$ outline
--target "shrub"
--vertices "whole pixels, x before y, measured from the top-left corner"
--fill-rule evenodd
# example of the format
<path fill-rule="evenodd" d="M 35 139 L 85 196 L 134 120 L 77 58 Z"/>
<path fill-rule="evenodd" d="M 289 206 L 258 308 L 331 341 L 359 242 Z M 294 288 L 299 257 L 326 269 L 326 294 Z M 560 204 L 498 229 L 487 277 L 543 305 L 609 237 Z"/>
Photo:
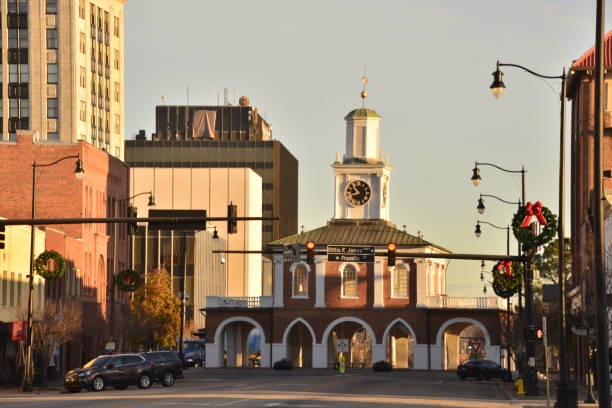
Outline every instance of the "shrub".
<path fill-rule="evenodd" d="M 282 359 L 274 363 L 273 368 L 276 370 L 290 370 L 294 367 L 291 361 L 285 358 Z"/>
<path fill-rule="evenodd" d="M 372 367 L 373 371 L 386 372 L 388 372 L 392 370 L 392 366 L 389 362 L 381 360 L 373 364 Z"/>

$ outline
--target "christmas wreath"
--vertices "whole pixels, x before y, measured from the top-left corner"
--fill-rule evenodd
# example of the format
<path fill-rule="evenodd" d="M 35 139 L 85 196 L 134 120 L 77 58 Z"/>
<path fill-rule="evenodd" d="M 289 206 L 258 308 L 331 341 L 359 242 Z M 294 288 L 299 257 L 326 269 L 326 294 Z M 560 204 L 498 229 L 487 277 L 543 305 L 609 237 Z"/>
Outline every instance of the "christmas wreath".
<path fill-rule="evenodd" d="M 513 296 L 517 292 L 522 280 L 522 269 L 521 264 L 508 261 L 500 261 L 492 268 L 493 282 L 493 288 L 496 294 L 501 297 L 506 298 Z"/>
<path fill-rule="evenodd" d="M 128 292 L 132 292 L 136 290 L 142 284 L 142 280 L 139 274 L 132 270 L 124 270 L 115 276 L 115 283 L 120 290 Z"/>
<path fill-rule="evenodd" d="M 66 262 L 62 255 L 55 251 L 49 250 L 42 253 L 37 257 L 34 263 L 34 267 L 37 274 L 46 279 L 55 279 L 60 278 L 64 275 L 66 267 Z M 51 262 L 53 265 L 52 269 L 50 266 Z"/>
<path fill-rule="evenodd" d="M 557 217 L 546 207 L 543 206 L 539 201 L 534 204 L 529 202 L 524 206 L 520 207 L 518 211 L 514 216 L 512 223 L 512 227 L 515 238 L 522 244 L 523 250 L 528 250 L 545 244 L 551 241 L 555 236 L 557 232 Z M 531 231 L 530 227 L 531 219 L 535 216 L 539 224 L 543 227 L 540 233 L 536 235 Z"/>
<path fill-rule="evenodd" d="M 518 290 L 518 286 L 514 288 L 503 288 L 499 282 L 494 280 L 492 284 L 493 289 L 496 295 L 503 298 L 509 298 L 513 296 Z"/>

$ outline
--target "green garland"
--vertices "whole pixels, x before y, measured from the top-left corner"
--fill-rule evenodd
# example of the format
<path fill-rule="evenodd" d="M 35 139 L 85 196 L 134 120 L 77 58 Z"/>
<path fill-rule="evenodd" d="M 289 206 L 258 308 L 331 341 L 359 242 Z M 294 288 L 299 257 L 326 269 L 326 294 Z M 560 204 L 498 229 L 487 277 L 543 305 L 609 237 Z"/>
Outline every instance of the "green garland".
<path fill-rule="evenodd" d="M 56 279 L 60 278 L 64 275 L 66 267 L 66 262 L 63 256 L 57 252 L 52 250 L 48 250 L 40 254 L 36 259 L 34 263 L 34 268 L 37 274 L 46 279 Z M 52 270 L 49 269 L 49 261 L 53 259 L 54 265 L 54 269 Z"/>
<path fill-rule="evenodd" d="M 525 227 L 520 226 L 527 215 L 527 207 L 522 205 L 514 216 L 512 223 L 512 227 L 515 238 L 522 244 L 522 248 L 526 251 L 533 248 L 544 245 L 553 240 L 557 233 L 557 216 L 552 213 L 547 207 L 542 207 L 542 215 L 548 224 L 543 226 L 542 230 L 539 235 L 534 235 L 531 231 L 529 226 Z M 533 218 L 537 221 L 536 217 Z"/>
<path fill-rule="evenodd" d="M 522 282 L 523 271 L 521 263 L 513 262 L 511 266 L 511 274 L 507 275 L 506 269 L 499 269 L 501 262 L 499 262 L 494 265 L 492 270 L 493 280 L 493 288 L 496 294 L 497 295 L 503 298 L 507 298 L 513 296 L 517 291 Z"/>
<path fill-rule="evenodd" d="M 124 270 L 115 276 L 115 283 L 118 288 L 123 291 L 128 292 L 132 292 L 138 289 L 142 285 L 143 281 L 140 275 L 136 272 L 132 270 Z"/>

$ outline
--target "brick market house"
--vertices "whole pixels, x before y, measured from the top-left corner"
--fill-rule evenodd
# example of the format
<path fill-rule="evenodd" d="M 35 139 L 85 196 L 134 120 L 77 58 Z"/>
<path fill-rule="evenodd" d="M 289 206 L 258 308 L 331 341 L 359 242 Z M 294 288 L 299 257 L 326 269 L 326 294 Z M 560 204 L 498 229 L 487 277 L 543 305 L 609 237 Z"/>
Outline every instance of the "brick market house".
<path fill-rule="evenodd" d="M 446 249 L 397 229 L 389 219 L 389 185 L 391 169 L 381 156 L 379 128 L 381 118 L 373 109 L 354 109 L 347 116 L 346 154 L 341 162 L 338 156 L 333 165 L 335 180 L 335 215 L 325 226 L 286 237 L 269 244 L 273 251 L 274 289 L 272 296 L 252 297 L 208 297 L 206 307 L 201 312 L 206 314 L 207 367 L 244 367 L 249 366 L 250 334 L 258 333 L 262 367 L 271 367 L 274 362 L 284 358 L 290 359 L 296 367 L 328 368 L 338 361 L 337 340 L 345 340 L 349 345 L 346 356 L 348 367 L 370 367 L 375 361 L 386 360 L 398 368 L 429 369 L 452 369 L 474 355 L 467 346 L 477 344 L 479 357 L 505 362 L 501 341 L 503 323 L 506 316 L 505 301 L 496 297 L 450 297 L 446 295 L 446 260 L 429 258 L 399 259 L 394 267 L 387 266 L 387 256 L 376 256 L 373 263 L 329 262 L 326 255 L 316 255 L 314 264 L 309 264 L 302 259 L 287 259 L 283 254 L 289 246 L 314 241 L 317 250 L 324 253 L 327 245 L 349 245 L 372 246 L 378 251 L 385 251 L 389 242 L 397 244 L 398 252 L 449 253 Z"/>

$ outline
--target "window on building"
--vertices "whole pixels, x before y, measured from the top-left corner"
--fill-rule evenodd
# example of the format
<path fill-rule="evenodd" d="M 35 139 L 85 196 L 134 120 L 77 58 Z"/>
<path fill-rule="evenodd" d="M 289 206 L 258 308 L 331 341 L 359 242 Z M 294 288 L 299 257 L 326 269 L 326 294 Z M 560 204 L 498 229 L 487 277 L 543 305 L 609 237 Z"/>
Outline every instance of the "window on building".
<path fill-rule="evenodd" d="M 86 52 L 86 40 L 85 33 L 81 32 L 79 34 L 79 49 L 81 53 L 85 54 Z"/>
<path fill-rule="evenodd" d="M 114 35 L 115 37 L 119 37 L 120 32 L 119 23 L 119 19 L 118 17 L 114 17 Z"/>
<path fill-rule="evenodd" d="M 11 48 L 18 48 L 18 30 L 16 29 L 9 29 L 8 32 L 8 47 Z"/>
<path fill-rule="evenodd" d="M 58 103 L 58 99 L 56 98 L 48 98 L 47 101 L 47 117 L 50 118 L 58 118 L 58 113 L 59 108 Z"/>
<path fill-rule="evenodd" d="M 118 134 L 120 133 L 120 118 L 119 114 L 115 114 L 115 133 Z"/>
<path fill-rule="evenodd" d="M 19 78 L 18 71 L 18 65 L 16 64 L 9 64 L 9 83 L 18 83 Z"/>
<path fill-rule="evenodd" d="M 47 64 L 47 83 L 52 84 L 57 84 L 58 82 L 59 76 L 58 65 L 59 64 L 56 63 L 52 64 Z"/>
<path fill-rule="evenodd" d="M 86 87 L 86 68 L 82 66 L 81 65 L 80 69 L 79 81 L 81 89 Z"/>
<path fill-rule="evenodd" d="M 28 0 L 18 0 L 19 12 L 20 13 L 27 13 L 28 11 Z"/>
<path fill-rule="evenodd" d="M 119 70 L 120 68 L 120 55 L 119 50 L 115 50 L 115 62 L 114 66 L 116 70 Z"/>
<path fill-rule="evenodd" d="M 342 273 L 342 297 L 357 297 L 357 271 L 356 267 L 352 264 L 348 264 L 343 267 Z"/>
<path fill-rule="evenodd" d="M 60 140 L 59 133 L 57 132 L 48 132 L 47 135 L 47 140 Z"/>
<path fill-rule="evenodd" d="M 114 98 L 115 102 L 120 102 L 120 84 L 117 82 L 115 82 L 115 86 L 114 89 L 115 93 L 114 94 Z"/>
<path fill-rule="evenodd" d="M 29 117 L 29 99 L 21 99 L 20 102 L 20 117 L 25 118 Z"/>
<path fill-rule="evenodd" d="M 298 263 L 300 264 L 296 264 L 293 270 L 293 288 L 292 297 L 308 297 L 308 267 L 302 263 Z"/>
<path fill-rule="evenodd" d="M 79 0 L 79 16 L 81 19 L 85 19 L 85 1 L 83 0 Z"/>
<path fill-rule="evenodd" d="M 9 117 L 12 118 L 18 118 L 19 116 L 19 100 L 17 99 L 9 99 Z"/>
<path fill-rule="evenodd" d="M 82 100 L 80 102 L 80 108 L 79 115 L 80 119 L 82 122 L 86 122 L 86 102 Z"/>
<path fill-rule="evenodd" d="M 58 33 L 57 29 L 47 29 L 46 32 L 46 40 L 47 48 L 50 49 L 57 49 L 58 47 Z"/>
<path fill-rule="evenodd" d="M 8 0 L 8 12 L 11 13 L 17 13 L 17 1 L 15 0 Z"/>
<path fill-rule="evenodd" d="M 28 30 L 26 29 L 20 29 L 19 31 L 18 29 L 19 41 L 19 48 L 27 48 L 29 47 L 29 43 Z"/>
<path fill-rule="evenodd" d="M 29 83 L 29 65 L 25 64 L 20 64 L 19 69 L 19 82 L 22 83 Z"/>
<path fill-rule="evenodd" d="M 57 14 L 58 8 L 58 0 L 46 0 L 46 13 L 49 14 Z"/>
<path fill-rule="evenodd" d="M 408 279 L 409 273 L 408 265 L 404 263 L 398 263 L 392 270 L 392 297 L 408 297 Z"/>

